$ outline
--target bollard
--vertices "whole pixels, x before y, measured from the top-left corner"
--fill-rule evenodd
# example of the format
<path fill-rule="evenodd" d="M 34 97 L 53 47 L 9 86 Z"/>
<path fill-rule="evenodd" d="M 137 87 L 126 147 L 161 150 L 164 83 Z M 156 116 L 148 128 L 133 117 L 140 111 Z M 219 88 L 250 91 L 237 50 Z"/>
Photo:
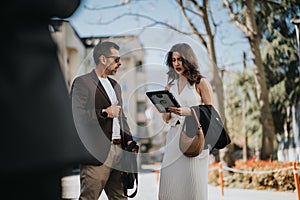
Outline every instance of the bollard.
<path fill-rule="evenodd" d="M 293 165 L 293 171 L 295 184 L 298 198 L 298 200 L 300 200 L 300 195 L 299 184 L 299 180 L 297 168 L 297 164 L 294 160 Z"/>
<path fill-rule="evenodd" d="M 157 182 L 158 182 L 160 177 L 160 172 L 158 164 L 159 165 L 158 163 L 153 164 L 155 165 L 155 169 L 156 177 Z"/>
<path fill-rule="evenodd" d="M 223 173 L 222 168 L 222 164 L 220 161 L 219 166 L 219 178 L 221 189 L 221 193 L 223 197 L 224 195 L 224 188 Z"/>

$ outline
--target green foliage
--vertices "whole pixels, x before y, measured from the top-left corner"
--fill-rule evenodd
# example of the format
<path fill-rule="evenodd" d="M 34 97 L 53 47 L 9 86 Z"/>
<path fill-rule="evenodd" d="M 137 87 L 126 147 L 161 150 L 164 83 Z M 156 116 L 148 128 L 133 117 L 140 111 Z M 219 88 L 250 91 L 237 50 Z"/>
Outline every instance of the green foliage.
<path fill-rule="evenodd" d="M 263 61 L 266 74 L 268 89 L 269 87 L 269 99 L 273 116 L 273 120 L 275 125 L 275 129 L 277 133 L 283 133 L 283 125 L 288 118 L 286 108 L 294 104 L 299 98 L 296 91 L 299 91 L 299 85 L 296 84 L 299 77 L 299 63 L 297 54 L 296 35 L 294 32 L 294 25 L 291 25 L 290 20 L 299 9 L 299 6 L 290 5 L 291 1 L 283 1 L 282 5 L 273 4 L 267 9 L 263 10 L 272 12 L 271 17 L 262 27 L 264 29 L 262 37 L 263 37 L 263 47 L 261 51 Z M 263 13 L 259 13 L 264 17 Z"/>
<path fill-rule="evenodd" d="M 226 97 L 225 100 L 225 108 L 227 128 L 231 135 L 235 141 L 239 141 L 243 140 L 245 132 L 246 132 L 249 139 L 249 147 L 254 149 L 255 143 L 255 138 L 261 138 L 262 131 L 261 126 L 260 119 L 260 115 L 258 101 L 256 96 L 254 75 L 253 70 L 248 70 L 250 71 L 240 72 L 238 71 L 231 75 L 230 81 L 225 84 Z M 243 121 L 243 111 L 245 114 L 245 121 Z"/>
<path fill-rule="evenodd" d="M 296 0 L 254 0 L 256 22 L 258 29 L 258 36 L 262 39 L 261 48 L 261 53 L 264 66 L 269 96 L 269 101 L 275 127 L 275 133 L 283 133 L 283 124 L 287 121 L 287 112 L 286 108 L 291 106 L 296 102 L 300 100 L 300 74 L 299 59 L 297 53 L 298 46 L 296 40 L 295 27 L 290 21 L 295 15 L 299 15 L 300 11 L 300 7 Z M 260 129 L 254 123 L 259 123 L 260 115 L 255 113 L 255 109 L 258 109 L 257 102 L 252 99 L 247 98 L 248 107 L 247 111 L 246 124 L 253 123 L 252 128 L 246 128 L 247 132 L 254 135 Z M 228 83 L 233 85 L 227 89 L 231 90 L 236 88 L 243 95 L 245 92 L 249 97 L 249 90 L 254 91 L 254 82 L 245 81 L 240 76 L 235 77 L 237 83 Z M 241 23 L 245 24 L 245 14 L 244 1 L 238 0 L 231 0 L 231 4 Z M 240 111 L 231 111 L 232 106 L 227 106 L 232 103 L 234 93 L 231 91 L 225 91 L 231 96 L 227 101 L 226 113 L 228 114 L 228 117 L 240 121 L 241 117 L 238 113 L 242 111 L 240 107 L 235 107 Z M 245 86 L 248 84 L 253 84 L 253 87 Z M 243 100 L 239 99 L 239 103 Z M 234 126 L 238 126 L 236 122 Z M 232 129 L 238 129 L 233 127 L 232 127 Z"/>

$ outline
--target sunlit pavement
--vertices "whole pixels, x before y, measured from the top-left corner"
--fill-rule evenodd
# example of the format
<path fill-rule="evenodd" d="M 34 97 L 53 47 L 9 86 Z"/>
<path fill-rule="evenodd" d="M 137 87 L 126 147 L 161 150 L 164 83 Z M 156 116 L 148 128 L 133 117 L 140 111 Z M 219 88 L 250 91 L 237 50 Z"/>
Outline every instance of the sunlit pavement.
<path fill-rule="evenodd" d="M 273 192 L 269 191 L 236 189 L 228 188 L 224 188 L 224 195 L 222 198 L 221 192 L 221 188 L 209 185 L 209 200 L 297 200 L 297 192 Z M 153 170 L 148 169 L 143 172 L 139 172 L 139 181 L 138 194 L 131 200 L 158 200 L 158 196 L 159 178 L 158 174 Z M 69 176 L 63 178 L 62 182 L 63 188 L 63 197 L 66 199 L 77 199 L 79 195 L 79 176 Z M 99 200 L 108 200 L 104 192 L 103 192 Z M 129 191 L 130 195 L 132 191 Z"/>

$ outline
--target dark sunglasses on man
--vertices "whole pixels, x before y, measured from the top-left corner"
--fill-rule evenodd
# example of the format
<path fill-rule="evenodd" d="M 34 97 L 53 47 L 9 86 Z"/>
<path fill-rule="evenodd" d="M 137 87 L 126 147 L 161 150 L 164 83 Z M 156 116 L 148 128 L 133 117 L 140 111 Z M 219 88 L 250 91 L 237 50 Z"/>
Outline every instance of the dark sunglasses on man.
<path fill-rule="evenodd" d="M 120 61 L 121 57 L 117 56 L 104 56 L 107 58 L 114 58 L 114 62 L 118 63 Z"/>

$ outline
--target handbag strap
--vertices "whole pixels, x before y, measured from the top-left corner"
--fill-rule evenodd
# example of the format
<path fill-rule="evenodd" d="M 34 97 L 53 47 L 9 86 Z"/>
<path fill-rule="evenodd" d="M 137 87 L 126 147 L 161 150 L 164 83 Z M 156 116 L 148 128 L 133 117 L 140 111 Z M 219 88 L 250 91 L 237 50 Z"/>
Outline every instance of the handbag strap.
<path fill-rule="evenodd" d="M 136 184 L 136 188 L 134 192 L 130 195 L 127 193 L 127 189 L 123 187 L 123 192 L 126 197 L 133 198 L 135 196 L 136 196 L 138 189 L 138 176 L 137 172 L 132 173 L 134 174 Z M 121 128 L 121 133 L 123 138 L 122 142 L 123 140 L 124 149 L 126 146 L 124 132 L 122 130 L 124 130 L 123 127 L 123 122 L 122 118 L 123 116 L 123 112 L 121 109 L 120 114 L 121 119 L 120 122 Z"/>
<path fill-rule="evenodd" d="M 198 126 L 198 129 L 202 128 L 202 125 L 201 125 L 198 117 L 194 108 L 191 108 L 192 114 L 194 116 Z M 183 128 L 185 126 L 186 122 L 184 119 Z"/>
<path fill-rule="evenodd" d="M 135 191 L 131 194 L 130 195 L 127 193 L 127 189 L 125 188 L 123 188 L 123 192 L 126 197 L 132 198 L 136 196 L 138 188 L 138 174 L 136 173 L 134 173 L 136 185 Z"/>
<path fill-rule="evenodd" d="M 201 125 L 198 117 L 194 108 L 191 108 L 193 114 L 197 122 L 198 128 L 198 129 L 202 128 L 202 125 Z"/>

